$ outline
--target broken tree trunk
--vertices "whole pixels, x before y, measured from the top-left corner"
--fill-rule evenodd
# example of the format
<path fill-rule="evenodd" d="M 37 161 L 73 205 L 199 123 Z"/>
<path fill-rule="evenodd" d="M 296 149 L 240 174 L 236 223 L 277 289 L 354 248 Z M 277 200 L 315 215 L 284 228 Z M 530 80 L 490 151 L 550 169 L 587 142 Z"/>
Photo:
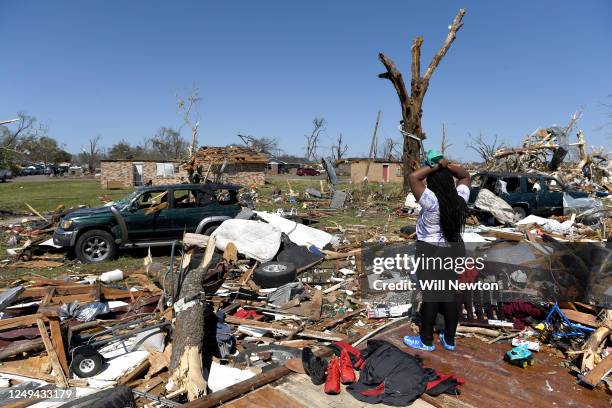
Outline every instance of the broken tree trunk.
<path fill-rule="evenodd" d="M 411 50 L 412 54 L 410 93 L 409 96 L 402 76 L 397 69 L 393 61 L 383 54 L 379 52 L 379 59 L 385 67 L 387 71 L 378 75 L 381 78 L 390 80 L 394 87 L 400 100 L 402 116 L 403 150 L 402 162 L 404 179 L 403 186 L 405 192 L 409 191 L 408 175 L 418 167 L 421 160 L 420 153 L 422 140 L 426 138 L 421 125 L 423 99 L 426 93 L 431 76 L 455 39 L 458 31 L 463 25 L 462 21 L 466 9 L 460 9 L 453 21 L 448 34 L 444 43 L 432 59 L 424 75 L 421 77 L 420 48 L 424 40 L 420 36 L 414 39 Z"/>
<path fill-rule="evenodd" d="M 155 280 L 162 286 L 167 294 L 172 294 L 176 292 L 174 302 L 174 311 L 176 315 L 173 326 L 172 345 L 172 352 L 169 366 L 170 380 L 172 384 L 172 391 L 182 390 L 186 392 L 188 400 L 191 401 L 206 395 L 207 383 L 203 375 L 204 362 L 203 357 L 204 329 L 204 321 L 206 305 L 202 294 L 207 273 L 212 260 L 215 247 L 215 239 L 212 235 L 208 240 L 202 263 L 196 268 L 188 270 L 179 288 L 174 287 L 176 275 L 172 271 L 168 273 L 163 269 L 157 268 L 150 272 Z"/>

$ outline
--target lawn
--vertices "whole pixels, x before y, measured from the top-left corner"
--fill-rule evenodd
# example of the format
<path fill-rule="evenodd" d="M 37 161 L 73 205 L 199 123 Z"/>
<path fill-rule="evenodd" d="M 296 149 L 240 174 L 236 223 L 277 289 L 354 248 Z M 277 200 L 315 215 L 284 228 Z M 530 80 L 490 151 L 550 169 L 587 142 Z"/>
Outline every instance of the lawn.
<path fill-rule="evenodd" d="M 104 196 L 110 199 L 117 199 L 127 194 L 130 190 L 102 190 L 99 180 L 87 179 L 56 180 L 51 179 L 47 181 L 17 182 L 0 183 L 0 210 L 11 211 L 20 214 L 30 213 L 24 203 L 28 203 L 39 212 L 53 211 L 58 205 L 63 204 L 66 208 L 82 204 L 93 207 L 99 206 L 103 204 L 100 197 Z"/>
<path fill-rule="evenodd" d="M 31 213 L 24 204 L 26 202 L 42 213 L 53 210 L 62 203 L 66 208 L 81 204 L 95 207 L 103 204 L 100 198 L 116 199 L 128 194 L 131 190 L 103 190 L 98 180 L 78 179 L 80 180 L 59 180 L 0 183 L 0 210 L 9 210 L 19 214 Z M 400 184 L 373 185 L 351 184 L 345 180 L 334 188 L 346 191 L 353 197 L 353 201 L 344 209 L 331 212 L 320 211 L 326 215 L 318 218 L 320 227 L 339 225 L 346 228 L 355 225 L 364 225 L 368 227 L 380 227 L 376 231 L 380 234 L 385 235 L 414 220 L 398 217 L 392 211 L 404 202 Z M 256 209 L 270 211 L 282 208 L 287 212 L 296 207 L 300 215 L 305 215 L 308 211 L 300 200 L 294 203 L 288 202 L 289 184 L 293 191 L 302 197 L 305 190 L 310 187 L 320 190 L 323 180 L 323 190 L 328 188 L 326 181 L 318 177 L 273 176 L 268 178 L 267 184 L 257 189 L 258 198 L 256 204 Z M 40 269 L 0 269 L 0 277 L 7 279 L 26 273 L 35 273 L 47 276 L 59 276 L 65 274 L 99 273 L 114 269 L 132 271 L 142 266 L 142 258 L 146 255 L 146 251 L 121 251 L 118 259 L 98 265 L 90 265 L 70 262 L 60 268 Z M 8 234 L 0 231 L 0 259 L 4 258 Z M 285 197 L 281 202 L 273 202 L 271 194 L 275 188 L 279 188 Z M 170 252 L 169 249 L 159 248 L 154 253 L 163 263 Z M 330 201 L 322 201 L 318 206 L 323 209 L 328 207 Z M 366 228 L 364 232 L 373 232 L 372 228 Z"/>

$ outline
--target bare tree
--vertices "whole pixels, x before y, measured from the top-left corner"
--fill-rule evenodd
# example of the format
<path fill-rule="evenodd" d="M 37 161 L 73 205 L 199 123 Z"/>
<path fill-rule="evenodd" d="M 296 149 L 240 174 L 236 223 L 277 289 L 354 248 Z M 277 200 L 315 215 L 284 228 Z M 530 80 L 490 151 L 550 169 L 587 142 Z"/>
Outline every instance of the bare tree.
<path fill-rule="evenodd" d="M 0 135 L 0 149 L 8 152 L 19 153 L 23 153 L 19 148 L 20 140 L 27 137 L 31 137 L 35 136 L 37 132 L 34 126 L 36 122 L 36 117 L 28 115 L 22 111 L 18 113 L 17 128 L 13 131 L 8 130 Z"/>
<path fill-rule="evenodd" d="M 306 141 L 306 148 L 305 159 L 312 161 L 318 161 L 317 154 L 318 145 L 321 132 L 325 131 L 326 120 L 323 118 L 315 117 L 313 120 L 313 132 L 309 135 L 305 135 Z"/>
<path fill-rule="evenodd" d="M 347 151 L 349 147 L 347 143 L 346 145 L 343 140 L 343 136 L 341 132 L 337 139 L 335 144 L 333 145 L 331 150 L 332 150 L 331 154 L 334 161 L 338 161 L 342 159 Z"/>
<path fill-rule="evenodd" d="M 391 138 L 386 138 L 384 143 L 381 147 L 381 154 L 380 152 L 381 157 L 385 159 L 390 161 L 394 161 L 398 160 L 401 156 L 400 145 L 401 147 L 401 142 L 394 140 Z"/>
<path fill-rule="evenodd" d="M 177 109 L 183 120 L 183 126 L 187 126 L 190 128 L 192 135 L 192 140 L 188 151 L 190 156 L 192 156 L 198 143 L 199 127 L 199 123 L 198 114 L 193 113 L 194 108 L 201 100 L 197 86 L 193 85 L 192 90 L 186 101 L 177 94 L 176 95 L 178 105 Z"/>
<path fill-rule="evenodd" d="M 404 180 L 403 187 L 405 191 L 409 191 L 408 175 L 417 168 L 420 162 L 420 145 L 426 137 L 421 125 L 423 99 L 427 91 L 430 79 L 437 67 L 455 39 L 458 31 L 463 25 L 462 20 L 466 10 L 461 8 L 449 27 L 449 31 L 443 45 L 434 56 L 425 73 L 421 77 L 421 64 L 420 57 L 423 40 L 421 36 L 414 39 L 411 50 L 412 56 L 410 91 L 409 96 L 402 75 L 397 69 L 394 62 L 382 53 L 379 53 L 379 59 L 386 68 L 386 72 L 379 74 L 379 78 L 387 79 L 391 81 L 399 97 L 402 113 L 402 125 L 401 129 L 404 137 L 403 148 L 403 170 Z"/>
<path fill-rule="evenodd" d="M 238 136 L 243 142 L 246 146 L 260 153 L 269 154 L 276 154 L 278 151 L 278 139 L 273 137 L 261 137 L 259 138 L 249 135 L 238 134 Z"/>
<path fill-rule="evenodd" d="M 180 132 L 171 128 L 161 127 L 151 139 L 147 140 L 147 143 L 153 151 L 153 155 L 164 160 L 182 160 L 189 149 L 189 145 L 187 141 L 181 137 Z"/>
<path fill-rule="evenodd" d="M 442 133 L 440 147 L 440 151 L 442 155 L 446 155 L 445 154 L 447 150 L 452 144 L 447 142 L 446 131 L 446 127 L 444 123 L 442 123 Z"/>
<path fill-rule="evenodd" d="M 98 160 L 101 152 L 100 142 L 103 136 L 97 135 L 89 139 L 87 148 L 81 148 L 82 154 L 88 165 L 89 171 L 92 172 L 95 168 L 96 161 Z"/>
<path fill-rule="evenodd" d="M 485 163 L 488 163 L 493 157 L 498 150 L 504 147 L 504 143 L 498 140 L 498 135 L 495 135 L 492 141 L 486 141 L 481 131 L 478 137 L 473 137 L 470 133 L 469 135 L 470 141 L 466 145 L 466 147 L 475 151 Z"/>

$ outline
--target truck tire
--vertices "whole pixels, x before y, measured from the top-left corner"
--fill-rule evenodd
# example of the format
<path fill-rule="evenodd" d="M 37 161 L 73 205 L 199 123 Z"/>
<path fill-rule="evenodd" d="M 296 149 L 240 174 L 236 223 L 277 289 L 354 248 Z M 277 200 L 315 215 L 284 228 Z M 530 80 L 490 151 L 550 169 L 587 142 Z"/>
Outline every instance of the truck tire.
<path fill-rule="evenodd" d="M 84 263 L 95 263 L 102 262 L 114 259 L 117 252 L 117 248 L 113 237 L 109 232 L 102 230 L 91 230 L 85 232 L 78 237 L 75 247 L 75 254 L 80 261 Z"/>
<path fill-rule="evenodd" d="M 220 226 L 218 225 L 213 225 L 208 227 L 204 230 L 203 235 L 209 236 Z"/>
<path fill-rule="evenodd" d="M 275 288 L 291 282 L 295 281 L 296 277 L 296 268 L 294 264 L 287 262 L 272 261 L 261 264 L 253 273 L 253 281 L 262 288 Z"/>
<path fill-rule="evenodd" d="M 136 406 L 134 396 L 130 388 L 126 386 L 117 386 L 112 388 L 100 391 L 90 395 L 88 395 L 62 405 L 62 408 L 135 408 Z"/>
<path fill-rule="evenodd" d="M 511 207 L 513 208 L 514 216 L 514 220 L 516 221 L 520 220 L 524 218 L 528 215 L 526 210 L 524 207 L 518 206 L 514 206 L 516 207 Z"/>

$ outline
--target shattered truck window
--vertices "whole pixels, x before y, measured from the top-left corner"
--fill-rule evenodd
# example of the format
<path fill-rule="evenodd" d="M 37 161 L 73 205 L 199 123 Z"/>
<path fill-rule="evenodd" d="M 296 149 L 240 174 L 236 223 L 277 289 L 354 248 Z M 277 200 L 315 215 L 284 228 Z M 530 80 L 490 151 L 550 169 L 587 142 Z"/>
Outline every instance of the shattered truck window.
<path fill-rule="evenodd" d="M 221 189 L 216 191 L 217 201 L 218 199 L 219 204 L 225 205 L 236 204 L 238 200 L 237 199 L 237 191 L 233 190 Z"/>
<path fill-rule="evenodd" d="M 167 191 L 147 191 L 140 196 L 136 201 L 136 209 L 142 209 L 149 208 L 151 207 L 167 201 Z"/>
<path fill-rule="evenodd" d="M 174 204 L 174 208 L 191 208 L 196 207 L 197 202 L 196 198 L 195 191 L 191 190 L 176 190 L 173 192 Z"/>
<path fill-rule="evenodd" d="M 503 179 L 503 181 L 507 183 L 506 185 L 506 189 L 507 193 L 521 192 L 520 191 L 520 178 L 516 177 L 508 177 Z"/>

